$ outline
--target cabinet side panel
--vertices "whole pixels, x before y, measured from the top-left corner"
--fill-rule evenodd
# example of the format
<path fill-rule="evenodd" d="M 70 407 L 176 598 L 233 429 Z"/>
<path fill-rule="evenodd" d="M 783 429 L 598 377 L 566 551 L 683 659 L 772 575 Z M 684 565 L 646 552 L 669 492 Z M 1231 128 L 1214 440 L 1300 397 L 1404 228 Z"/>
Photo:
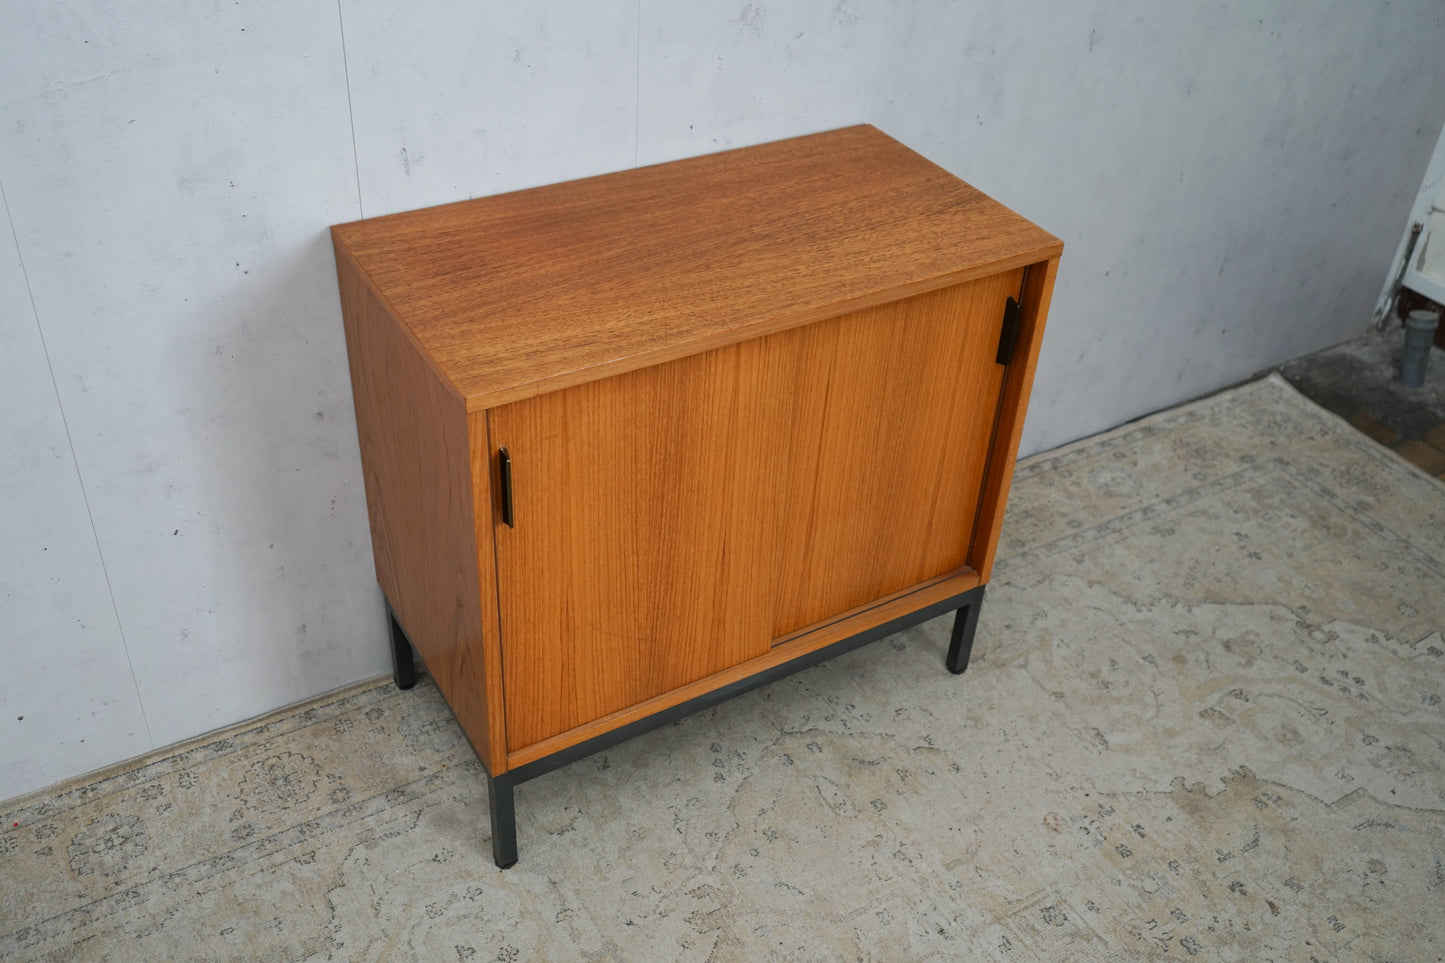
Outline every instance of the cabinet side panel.
<path fill-rule="evenodd" d="M 1007 372 L 998 409 L 999 416 L 980 502 L 979 514 L 968 562 L 979 574 L 982 582 L 986 584 L 991 574 L 1014 469 L 1032 384 L 1038 360 L 1047 315 L 1059 263 L 1056 257 L 1030 268 L 1024 294 L 1014 360 Z"/>
<path fill-rule="evenodd" d="M 340 247 L 337 263 L 377 579 L 410 638 L 485 765 L 493 766 L 483 659 L 479 574 L 467 415 L 463 399 L 438 378 Z"/>

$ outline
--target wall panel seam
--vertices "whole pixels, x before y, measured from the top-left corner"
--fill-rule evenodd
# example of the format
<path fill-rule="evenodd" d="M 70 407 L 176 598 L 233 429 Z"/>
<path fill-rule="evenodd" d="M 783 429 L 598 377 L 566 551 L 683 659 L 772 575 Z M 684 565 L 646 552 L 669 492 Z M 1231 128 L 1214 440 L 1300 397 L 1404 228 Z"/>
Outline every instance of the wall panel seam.
<path fill-rule="evenodd" d="M 349 63 L 345 44 L 342 0 L 337 0 L 339 37 L 348 104 L 348 112 L 353 150 L 353 159 L 358 201 L 358 219 L 365 217 L 362 196 L 362 187 L 359 169 L 359 151 L 357 147 L 353 100 L 349 79 Z"/>
<path fill-rule="evenodd" d="M 634 81 L 634 156 L 633 167 L 638 166 L 640 155 L 640 81 L 642 50 L 641 43 L 642 7 L 643 0 L 636 0 L 635 64 Z"/>
<path fill-rule="evenodd" d="M 79 463 L 65 410 L 25 262 L 22 247 L 9 205 L 2 177 L 0 177 L 0 204 L 3 204 L 6 221 L 15 247 L 16 257 L 37 330 L 66 438 L 67 446 L 76 475 L 106 587 L 136 698 L 146 732 L 147 747 L 154 749 L 155 745 L 125 632 L 118 610 L 118 606 L 89 499 L 89 494 Z"/>

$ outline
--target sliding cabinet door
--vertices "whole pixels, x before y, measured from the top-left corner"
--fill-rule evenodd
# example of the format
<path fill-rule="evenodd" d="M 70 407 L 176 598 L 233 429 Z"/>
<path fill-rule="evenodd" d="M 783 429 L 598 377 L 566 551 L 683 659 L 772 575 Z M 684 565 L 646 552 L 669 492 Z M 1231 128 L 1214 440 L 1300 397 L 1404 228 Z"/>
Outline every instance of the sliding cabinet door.
<path fill-rule="evenodd" d="M 1012 271 L 800 328 L 780 336 L 790 341 L 794 405 L 786 502 L 779 545 L 783 556 L 773 630 L 777 638 L 963 568 L 977 515 L 979 496 L 1005 368 L 995 360 L 1007 299 L 1019 293 L 1022 271 Z"/>
<path fill-rule="evenodd" d="M 777 570 L 776 542 L 784 456 L 776 441 L 788 435 L 789 389 L 776 341 L 760 339 L 510 404 L 488 414 L 491 448 L 506 448 L 511 467 L 514 527 L 498 522 L 496 542 L 508 743 L 514 751 L 769 651 Z"/>

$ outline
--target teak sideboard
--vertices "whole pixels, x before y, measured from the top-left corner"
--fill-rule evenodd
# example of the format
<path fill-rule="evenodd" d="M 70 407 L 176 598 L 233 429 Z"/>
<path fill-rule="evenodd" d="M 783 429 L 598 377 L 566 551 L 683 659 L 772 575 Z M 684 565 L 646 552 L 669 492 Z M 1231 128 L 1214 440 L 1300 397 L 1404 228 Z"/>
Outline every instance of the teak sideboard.
<path fill-rule="evenodd" d="M 413 683 L 415 648 L 488 772 L 494 858 L 504 868 L 517 860 L 514 785 L 812 663 L 955 610 L 949 669 L 966 667 L 984 586 L 988 581 L 1062 242 L 872 127 L 860 126 L 571 182 L 338 225 L 332 228 L 378 582 L 386 599 L 398 685 Z"/>

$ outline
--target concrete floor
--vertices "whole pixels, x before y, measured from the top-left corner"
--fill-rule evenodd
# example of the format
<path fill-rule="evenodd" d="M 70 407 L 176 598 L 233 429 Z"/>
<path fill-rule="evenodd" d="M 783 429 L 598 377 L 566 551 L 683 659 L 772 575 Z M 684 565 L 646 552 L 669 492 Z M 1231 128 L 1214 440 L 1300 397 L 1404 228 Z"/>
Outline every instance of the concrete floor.
<path fill-rule="evenodd" d="M 1290 362 L 1278 369 L 1281 375 L 1310 399 L 1341 416 L 1373 439 L 1395 450 L 1398 454 L 1445 481 L 1445 351 L 1433 347 L 1423 388 L 1408 389 L 1399 384 L 1399 363 L 1403 347 L 1403 328 L 1397 327 L 1382 333 L 1374 332 Z"/>

